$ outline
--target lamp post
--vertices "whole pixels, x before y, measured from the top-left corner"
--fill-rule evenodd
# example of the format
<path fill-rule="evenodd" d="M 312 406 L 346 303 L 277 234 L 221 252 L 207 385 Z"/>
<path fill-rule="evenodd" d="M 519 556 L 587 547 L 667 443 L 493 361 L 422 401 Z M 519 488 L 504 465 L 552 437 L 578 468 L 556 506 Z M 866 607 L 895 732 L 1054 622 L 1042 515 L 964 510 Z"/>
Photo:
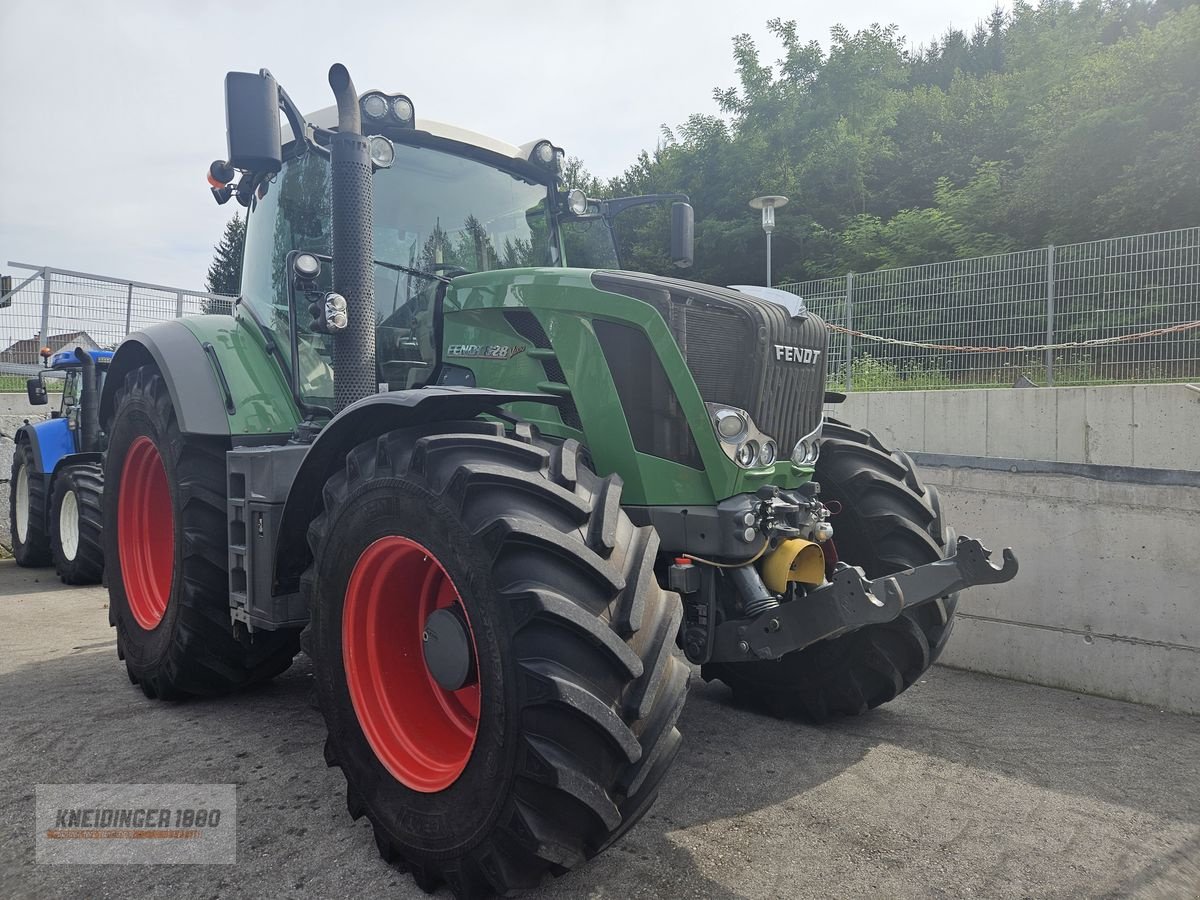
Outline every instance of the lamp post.
<path fill-rule="evenodd" d="M 762 211 L 762 227 L 766 235 L 766 287 L 772 287 L 771 244 L 775 221 L 774 216 L 774 210 L 787 204 L 788 200 L 787 196 L 773 195 L 765 195 L 749 200 L 749 206 Z"/>

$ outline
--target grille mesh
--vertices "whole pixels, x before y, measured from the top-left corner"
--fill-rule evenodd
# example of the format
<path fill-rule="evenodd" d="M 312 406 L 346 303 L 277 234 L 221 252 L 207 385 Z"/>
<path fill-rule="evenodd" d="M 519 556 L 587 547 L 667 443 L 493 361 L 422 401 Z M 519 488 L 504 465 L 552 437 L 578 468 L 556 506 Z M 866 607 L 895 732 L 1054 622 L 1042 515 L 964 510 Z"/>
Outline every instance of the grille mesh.
<path fill-rule="evenodd" d="M 651 275 L 599 271 L 593 274 L 593 283 L 602 290 L 623 294 L 652 304 L 664 318 L 679 345 L 694 381 L 705 401 L 727 403 L 746 410 L 759 428 L 779 441 L 781 453 L 789 453 L 799 439 L 817 428 L 823 411 L 827 331 L 820 317 L 792 318 L 782 306 L 731 290 Z M 813 351 L 814 361 L 808 363 L 787 360 L 788 353 L 775 351 L 777 346 Z"/>

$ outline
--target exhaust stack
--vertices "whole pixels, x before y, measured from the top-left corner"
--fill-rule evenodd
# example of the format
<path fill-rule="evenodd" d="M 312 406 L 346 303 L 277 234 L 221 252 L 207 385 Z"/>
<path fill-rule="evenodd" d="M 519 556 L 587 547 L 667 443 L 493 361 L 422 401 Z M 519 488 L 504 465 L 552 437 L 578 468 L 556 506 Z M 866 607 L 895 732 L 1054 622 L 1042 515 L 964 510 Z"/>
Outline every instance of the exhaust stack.
<path fill-rule="evenodd" d="M 336 63 L 329 71 L 329 82 L 336 99 L 339 120 L 338 131 L 330 142 L 333 290 L 347 299 L 348 327 L 334 336 L 333 359 L 335 412 L 377 391 L 376 374 L 372 172 L 367 139 L 362 135 L 357 93 L 346 67 Z"/>
<path fill-rule="evenodd" d="M 99 450 L 99 436 L 100 432 L 99 415 L 99 399 L 97 387 L 96 364 L 90 353 L 81 347 L 76 347 L 73 353 L 82 366 L 79 406 L 80 450 L 84 452 L 91 452 Z"/>

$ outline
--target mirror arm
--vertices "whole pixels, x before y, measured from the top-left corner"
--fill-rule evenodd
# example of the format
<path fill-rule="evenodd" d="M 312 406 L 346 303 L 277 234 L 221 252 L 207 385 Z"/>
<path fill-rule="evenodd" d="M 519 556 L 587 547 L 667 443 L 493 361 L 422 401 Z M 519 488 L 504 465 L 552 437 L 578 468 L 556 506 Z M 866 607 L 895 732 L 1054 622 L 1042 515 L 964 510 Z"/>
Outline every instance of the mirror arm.
<path fill-rule="evenodd" d="M 663 193 L 610 199 L 599 201 L 600 214 L 605 218 L 611 220 L 628 209 L 639 206 L 657 204 L 667 202 L 690 202 L 688 195 L 681 193 Z"/>

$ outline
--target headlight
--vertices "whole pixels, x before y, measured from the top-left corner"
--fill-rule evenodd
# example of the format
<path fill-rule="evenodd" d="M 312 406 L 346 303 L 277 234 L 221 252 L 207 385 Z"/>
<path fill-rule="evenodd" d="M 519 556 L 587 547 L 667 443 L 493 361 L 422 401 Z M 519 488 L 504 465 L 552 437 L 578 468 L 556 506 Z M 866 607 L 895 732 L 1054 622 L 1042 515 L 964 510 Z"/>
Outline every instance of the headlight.
<path fill-rule="evenodd" d="M 721 447 L 728 457 L 743 468 L 754 468 L 772 466 L 777 460 L 779 455 L 777 443 L 772 437 L 761 432 L 746 411 L 726 404 L 707 402 L 706 406 Z"/>
<path fill-rule="evenodd" d="M 822 429 L 821 424 L 815 430 L 798 441 L 791 455 L 791 462 L 799 466 L 813 466 L 819 458 Z"/>
<path fill-rule="evenodd" d="M 569 211 L 575 215 L 584 215 L 587 211 L 587 199 L 585 194 L 582 190 L 576 189 L 572 189 L 567 196 L 567 203 Z"/>
<path fill-rule="evenodd" d="M 731 409 L 720 409 L 714 415 L 714 426 L 719 436 L 726 441 L 735 442 L 745 435 L 747 428 L 746 418 L 738 411 Z"/>
<path fill-rule="evenodd" d="M 369 140 L 369 151 L 371 160 L 376 168 L 389 168 L 394 161 L 395 155 L 394 147 L 390 140 L 380 135 L 374 135 Z"/>

